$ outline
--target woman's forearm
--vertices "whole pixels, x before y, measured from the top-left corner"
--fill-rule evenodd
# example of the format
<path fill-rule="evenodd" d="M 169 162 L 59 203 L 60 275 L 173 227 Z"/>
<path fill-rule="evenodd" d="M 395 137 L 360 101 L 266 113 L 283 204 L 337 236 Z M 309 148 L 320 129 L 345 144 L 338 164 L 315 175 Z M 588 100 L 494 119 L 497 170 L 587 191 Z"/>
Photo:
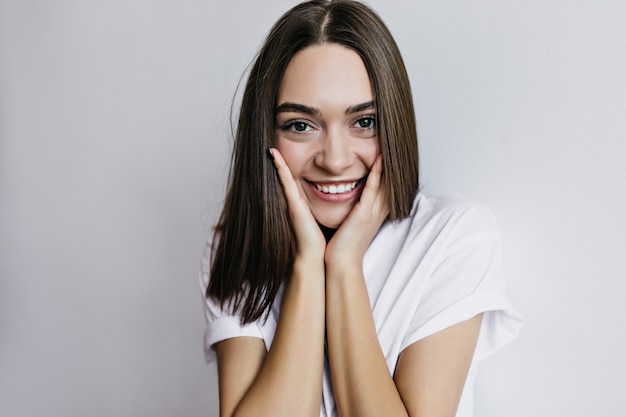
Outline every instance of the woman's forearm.
<path fill-rule="evenodd" d="M 319 416 L 322 393 L 322 382 L 324 355 L 324 318 L 325 314 L 324 271 L 323 262 L 296 260 L 291 277 L 285 288 L 280 315 L 272 344 L 254 381 L 236 408 L 234 416 L 289 416 Z"/>
<path fill-rule="evenodd" d="M 327 266 L 326 279 L 326 313 L 328 348 L 334 393 L 340 416 L 404 416 L 408 415 L 388 368 L 377 335 L 361 265 L 351 265 Z"/>

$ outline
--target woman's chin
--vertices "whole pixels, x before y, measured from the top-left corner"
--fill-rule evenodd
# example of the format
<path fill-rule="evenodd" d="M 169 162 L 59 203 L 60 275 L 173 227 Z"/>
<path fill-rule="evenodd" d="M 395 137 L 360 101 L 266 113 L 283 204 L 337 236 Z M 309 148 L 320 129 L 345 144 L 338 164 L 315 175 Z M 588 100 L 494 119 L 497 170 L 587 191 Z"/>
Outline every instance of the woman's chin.
<path fill-rule="evenodd" d="M 311 211 L 317 223 L 326 228 L 331 229 L 337 229 L 341 226 L 348 216 L 353 208 L 354 204 L 345 204 L 340 206 L 336 205 L 332 207 L 322 207 L 312 206 Z"/>
<path fill-rule="evenodd" d="M 330 229 L 338 229 L 342 224 L 347 216 L 344 216 L 340 218 L 316 218 L 317 223 L 325 228 Z"/>

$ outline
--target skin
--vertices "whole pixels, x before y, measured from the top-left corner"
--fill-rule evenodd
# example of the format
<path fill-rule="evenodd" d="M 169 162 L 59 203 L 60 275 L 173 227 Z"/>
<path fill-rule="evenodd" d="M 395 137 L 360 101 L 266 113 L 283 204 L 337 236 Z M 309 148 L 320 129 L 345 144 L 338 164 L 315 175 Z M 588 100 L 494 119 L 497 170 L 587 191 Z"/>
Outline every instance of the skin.
<path fill-rule="evenodd" d="M 376 135 L 374 97 L 369 78 L 360 58 L 356 53 L 337 45 L 329 45 L 321 47 L 312 47 L 295 56 L 290 63 L 281 83 L 278 93 L 276 147 L 286 162 L 302 196 L 305 200 L 314 218 L 326 227 L 337 228 L 342 224 L 357 202 L 365 179 L 380 151 L 378 139 Z M 351 183 L 361 180 L 352 198 L 338 200 L 342 194 L 320 194 L 312 183 L 326 185 Z"/>
<path fill-rule="evenodd" d="M 366 69 L 357 53 L 339 45 L 325 44 L 309 47 L 299 52 L 289 64 L 278 93 L 275 148 L 270 150 L 287 200 L 297 243 L 293 272 L 286 285 L 274 340 L 268 351 L 261 339 L 243 337 L 228 339 L 215 345 L 218 361 L 221 416 L 319 416 L 323 367 L 324 338 L 326 334 L 334 393 L 340 416 L 454 416 L 475 348 L 482 317 L 477 316 L 414 343 L 401 353 L 394 376 L 389 372 L 376 332 L 362 270 L 363 255 L 389 212 L 382 183 L 383 168 L 375 125 L 374 97 Z M 319 192 L 316 185 L 354 184 L 358 184 L 351 192 L 331 195 Z M 337 230 L 328 242 L 317 223 Z"/>

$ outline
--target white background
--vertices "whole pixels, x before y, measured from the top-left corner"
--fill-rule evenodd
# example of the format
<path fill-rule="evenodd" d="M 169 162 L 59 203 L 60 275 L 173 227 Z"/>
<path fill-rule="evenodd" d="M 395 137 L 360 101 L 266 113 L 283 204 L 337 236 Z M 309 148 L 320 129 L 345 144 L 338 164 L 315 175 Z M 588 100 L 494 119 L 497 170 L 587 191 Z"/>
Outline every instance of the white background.
<path fill-rule="evenodd" d="M 220 207 L 229 159 L 229 106 L 240 77 L 271 25 L 293 2 L 166 0 L 49 1 L 39 0 L 0 0 L 0 416 L 41 416 L 217 416 L 215 375 L 204 365 L 201 348 L 203 320 L 197 273 L 201 249 Z M 405 57 L 416 99 L 424 190 L 431 194 L 460 193 L 492 207 L 505 234 L 507 277 L 511 299 L 527 319 L 520 338 L 486 362 L 478 379 L 477 417 L 623 416 L 626 411 L 626 325 L 626 29 L 626 3 L 618 0 L 545 0 L 420 1 L 370 1 L 392 29 Z"/>

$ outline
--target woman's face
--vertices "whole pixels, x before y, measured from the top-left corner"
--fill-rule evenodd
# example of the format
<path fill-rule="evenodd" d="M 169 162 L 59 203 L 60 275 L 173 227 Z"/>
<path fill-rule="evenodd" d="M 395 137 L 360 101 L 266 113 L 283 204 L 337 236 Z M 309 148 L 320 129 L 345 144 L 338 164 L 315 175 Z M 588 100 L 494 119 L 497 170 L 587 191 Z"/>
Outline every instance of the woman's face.
<path fill-rule="evenodd" d="M 336 44 L 325 44 L 308 47 L 295 55 L 288 66 L 279 88 L 276 112 L 276 147 L 283 156 L 315 218 L 321 224 L 330 228 L 338 228 L 359 199 L 370 169 L 380 150 L 376 129 L 376 114 L 375 99 L 368 74 L 360 57 L 356 52 Z"/>

